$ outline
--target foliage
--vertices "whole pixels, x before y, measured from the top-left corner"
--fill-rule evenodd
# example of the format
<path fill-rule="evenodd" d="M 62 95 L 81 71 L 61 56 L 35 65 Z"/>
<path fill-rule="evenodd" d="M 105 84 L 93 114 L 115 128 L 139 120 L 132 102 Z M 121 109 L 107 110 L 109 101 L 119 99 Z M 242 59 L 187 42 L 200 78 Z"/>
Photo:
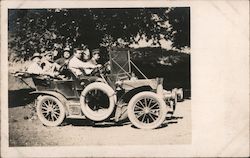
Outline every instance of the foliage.
<path fill-rule="evenodd" d="M 147 40 L 153 40 L 153 45 L 161 46 L 159 40 L 163 39 L 172 41 L 173 47 L 180 48 L 187 46 L 188 48 L 190 45 L 189 34 L 189 8 L 138 8 L 116 9 L 112 8 L 106 9 L 98 9 L 90 8 L 88 9 L 9 9 L 9 50 L 11 50 L 9 54 L 9 60 L 14 60 L 18 59 L 27 60 L 35 52 L 42 52 L 46 50 L 60 50 L 67 46 L 72 48 L 87 45 L 90 49 L 102 47 L 107 48 L 115 45 L 118 46 L 128 46 L 133 43 L 139 43 L 137 42 L 145 36 Z"/>
<path fill-rule="evenodd" d="M 171 50 L 167 50 L 160 48 L 154 48 L 147 47 L 143 48 L 140 48 L 132 50 L 131 57 L 132 60 L 147 77 L 150 78 L 163 77 L 164 79 L 164 88 L 166 89 L 170 89 L 178 87 L 181 87 L 186 89 L 190 89 L 191 85 L 190 80 L 191 82 L 190 69 L 190 54 L 182 53 Z M 133 69 L 133 70 L 136 74 L 136 76 L 141 77 L 140 74 L 137 70 Z"/>

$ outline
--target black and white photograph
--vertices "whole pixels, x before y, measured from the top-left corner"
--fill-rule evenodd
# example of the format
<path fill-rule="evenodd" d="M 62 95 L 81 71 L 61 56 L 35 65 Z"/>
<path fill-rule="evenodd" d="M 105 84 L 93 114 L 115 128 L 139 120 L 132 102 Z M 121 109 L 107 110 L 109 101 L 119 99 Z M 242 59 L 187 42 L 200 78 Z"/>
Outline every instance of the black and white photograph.
<path fill-rule="evenodd" d="M 143 0 L 96 0 L 92 1 L 82 0 L 42 0 L 2 0 L 0 4 L 1 38 L 0 62 L 1 70 L 0 88 L 1 136 L 1 157 L 249 157 L 249 108 L 249 1 L 223 0 L 159 0 L 155 1 Z"/>
<path fill-rule="evenodd" d="M 8 9 L 8 50 L 9 74 L 8 91 L 9 99 L 8 103 L 9 115 L 9 146 L 52 146 L 75 145 L 108 145 L 191 144 L 191 120 L 190 53 L 190 7 L 167 7 L 165 8 L 82 8 L 70 9 L 66 8 L 44 9 Z"/>

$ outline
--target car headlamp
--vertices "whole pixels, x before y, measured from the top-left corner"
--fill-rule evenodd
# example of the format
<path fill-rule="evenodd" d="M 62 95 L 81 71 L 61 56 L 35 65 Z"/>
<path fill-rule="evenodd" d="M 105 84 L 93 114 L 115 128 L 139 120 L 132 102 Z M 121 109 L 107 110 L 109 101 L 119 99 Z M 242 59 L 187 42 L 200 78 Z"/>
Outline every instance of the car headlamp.
<path fill-rule="evenodd" d="M 121 90 L 122 88 L 122 81 L 119 80 L 115 82 L 116 90 Z"/>

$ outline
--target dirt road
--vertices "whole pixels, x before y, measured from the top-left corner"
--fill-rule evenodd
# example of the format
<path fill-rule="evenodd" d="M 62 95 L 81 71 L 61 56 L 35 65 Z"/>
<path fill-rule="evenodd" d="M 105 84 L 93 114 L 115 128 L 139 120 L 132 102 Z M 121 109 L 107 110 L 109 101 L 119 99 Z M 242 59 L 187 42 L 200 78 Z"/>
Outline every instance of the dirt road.
<path fill-rule="evenodd" d="M 145 145 L 152 144 L 156 145 L 165 144 L 187 144 L 191 143 L 191 100 L 185 100 L 184 102 L 180 102 L 172 119 L 168 118 L 160 128 L 153 130 L 143 130 L 134 128 L 129 121 L 124 124 L 118 126 L 111 123 L 100 123 L 93 126 L 90 123 L 83 120 L 66 120 L 63 126 L 57 127 L 46 127 L 42 125 L 38 119 L 34 120 L 28 120 L 23 118 L 30 112 L 29 104 L 24 106 L 18 106 L 9 108 L 9 142 L 10 146 L 45 146 L 88 145 Z"/>

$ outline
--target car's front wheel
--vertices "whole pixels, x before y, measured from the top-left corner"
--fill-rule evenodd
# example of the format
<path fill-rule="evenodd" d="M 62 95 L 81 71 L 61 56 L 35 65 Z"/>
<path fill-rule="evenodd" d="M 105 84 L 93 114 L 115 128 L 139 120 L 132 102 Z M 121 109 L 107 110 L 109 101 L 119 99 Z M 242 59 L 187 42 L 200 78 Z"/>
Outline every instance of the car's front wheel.
<path fill-rule="evenodd" d="M 159 97 L 156 93 L 150 92 L 140 92 L 131 99 L 128 105 L 128 116 L 133 125 L 141 129 L 153 129 L 158 127 L 162 124 L 166 117 L 167 109 L 166 105 L 163 99 Z"/>
<path fill-rule="evenodd" d="M 51 96 L 46 95 L 39 97 L 39 98 L 37 102 L 37 109 L 36 107 L 38 117 L 43 124 L 47 126 L 57 126 L 61 124 L 65 118 L 65 109 L 62 103 L 56 98 Z"/>

